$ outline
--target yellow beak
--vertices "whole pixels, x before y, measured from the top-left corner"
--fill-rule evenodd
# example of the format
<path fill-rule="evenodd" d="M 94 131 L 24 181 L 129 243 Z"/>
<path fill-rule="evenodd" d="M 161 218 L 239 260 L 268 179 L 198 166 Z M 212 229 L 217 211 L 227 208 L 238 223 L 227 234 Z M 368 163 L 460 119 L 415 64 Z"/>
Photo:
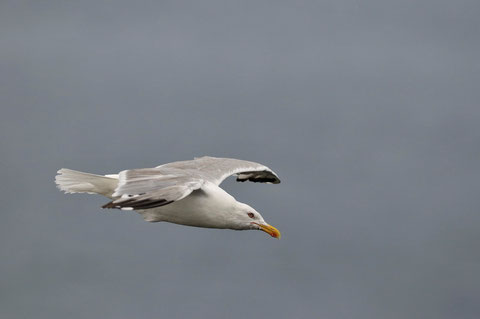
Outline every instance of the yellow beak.
<path fill-rule="evenodd" d="M 257 224 L 261 229 L 263 231 L 267 233 L 271 236 L 275 238 L 279 239 L 281 238 L 281 234 L 279 230 L 272 226 L 267 224 Z"/>

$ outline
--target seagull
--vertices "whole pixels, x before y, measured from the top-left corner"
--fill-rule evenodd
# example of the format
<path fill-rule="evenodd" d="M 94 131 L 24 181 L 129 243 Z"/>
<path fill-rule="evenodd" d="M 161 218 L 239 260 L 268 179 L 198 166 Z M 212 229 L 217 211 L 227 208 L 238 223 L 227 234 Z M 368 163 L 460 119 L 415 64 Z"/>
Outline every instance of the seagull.
<path fill-rule="evenodd" d="M 237 159 L 205 156 L 192 160 L 172 162 L 152 168 L 147 168 L 124 170 L 117 174 L 97 175 L 63 168 L 58 171 L 55 180 L 57 187 L 66 193 L 79 193 L 100 194 L 112 200 L 101 207 L 111 209 L 134 210 L 142 216 L 147 222 L 168 222 L 182 225 L 209 228 L 240 230 L 261 230 L 275 238 L 280 238 L 280 232 L 274 227 L 265 222 L 261 214 L 247 204 L 239 202 L 219 186 L 221 182 L 231 175 L 236 175 L 236 180 L 240 182 L 248 181 L 275 184 L 281 183 L 279 177 L 268 167 L 258 163 Z"/>

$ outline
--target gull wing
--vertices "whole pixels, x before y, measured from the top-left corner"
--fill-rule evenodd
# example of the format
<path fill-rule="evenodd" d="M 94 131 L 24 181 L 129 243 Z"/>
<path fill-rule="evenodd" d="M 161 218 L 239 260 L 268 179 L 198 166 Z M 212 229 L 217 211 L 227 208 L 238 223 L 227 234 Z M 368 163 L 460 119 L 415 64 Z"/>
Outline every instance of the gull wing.
<path fill-rule="evenodd" d="M 167 205 L 173 202 L 181 200 L 197 189 L 201 188 L 205 181 L 187 172 L 165 168 L 146 168 L 142 169 L 125 170 L 119 173 L 119 180 L 118 185 L 112 196 L 115 199 L 101 207 L 104 208 L 117 208 L 126 210 L 141 209 L 147 209 Z"/>
<path fill-rule="evenodd" d="M 247 181 L 278 184 L 280 180 L 276 174 L 268 167 L 258 163 L 249 161 L 227 158 L 220 158 L 205 156 L 188 161 L 182 161 L 174 162 L 159 166 L 158 168 L 168 168 L 184 170 L 196 174 L 202 178 L 218 185 L 229 176 L 233 175 L 237 176 L 237 181 L 242 182 Z"/>

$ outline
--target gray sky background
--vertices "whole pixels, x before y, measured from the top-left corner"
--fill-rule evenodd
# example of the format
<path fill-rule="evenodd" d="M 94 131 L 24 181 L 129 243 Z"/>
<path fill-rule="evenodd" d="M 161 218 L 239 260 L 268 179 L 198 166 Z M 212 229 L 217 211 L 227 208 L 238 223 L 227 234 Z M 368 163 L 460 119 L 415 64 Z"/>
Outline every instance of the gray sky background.
<path fill-rule="evenodd" d="M 479 1 L 345 1 L 339 0 L 317 1 L 7 1 L 0 2 L 0 133 L 1 139 L 0 318 L 390 318 L 480 318 L 480 168 L 480 38 Z M 273 240 L 262 232 L 210 230 L 166 224 L 147 224 L 135 213 L 100 210 L 106 199 L 89 195 L 64 195 L 53 186 L 55 171 L 62 167 L 104 174 L 131 168 L 149 167 L 203 155 L 235 157 L 267 164 L 281 176 L 281 185 L 236 184 L 232 178 L 222 185 L 239 200 L 250 204 L 283 233 L 282 240 Z"/>

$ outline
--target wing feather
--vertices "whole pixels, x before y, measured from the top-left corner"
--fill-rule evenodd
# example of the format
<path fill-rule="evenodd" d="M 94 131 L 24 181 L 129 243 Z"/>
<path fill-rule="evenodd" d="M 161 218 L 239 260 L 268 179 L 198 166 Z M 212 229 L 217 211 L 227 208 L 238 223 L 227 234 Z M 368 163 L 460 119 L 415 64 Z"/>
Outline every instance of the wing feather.
<path fill-rule="evenodd" d="M 146 209 L 163 206 L 182 199 L 189 195 L 193 191 L 200 188 L 205 181 L 195 177 L 190 174 L 186 174 L 177 170 L 154 168 L 148 168 L 146 169 L 138 169 L 122 171 L 119 175 L 119 183 L 113 194 L 114 200 L 102 206 L 102 208 L 137 209 Z"/>
<path fill-rule="evenodd" d="M 196 171 L 204 178 L 217 185 L 231 175 L 237 175 L 237 181 L 242 182 L 247 181 L 278 184 L 280 180 L 276 174 L 271 169 L 264 165 L 254 162 L 228 158 L 220 158 L 206 156 L 202 157 L 193 159 L 195 160 L 174 162 L 159 166 L 159 168 L 174 168 L 192 171 Z"/>

